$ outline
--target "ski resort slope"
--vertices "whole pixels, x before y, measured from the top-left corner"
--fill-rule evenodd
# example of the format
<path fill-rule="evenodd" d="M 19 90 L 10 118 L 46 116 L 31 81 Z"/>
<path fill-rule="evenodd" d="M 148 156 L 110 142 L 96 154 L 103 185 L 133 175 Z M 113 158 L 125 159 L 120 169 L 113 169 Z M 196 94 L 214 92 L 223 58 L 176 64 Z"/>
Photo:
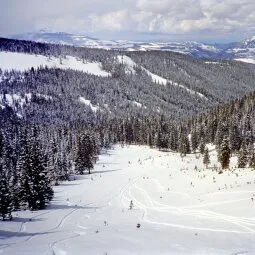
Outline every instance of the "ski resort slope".
<path fill-rule="evenodd" d="M 255 254 L 255 172 L 249 169 L 236 169 L 219 174 L 211 169 L 205 170 L 201 159 L 192 154 L 182 158 L 177 153 L 167 152 L 162 152 L 142 146 L 130 146 L 122 148 L 118 145 L 114 150 L 110 150 L 101 155 L 99 161 L 96 165 L 92 175 L 76 176 L 74 180 L 63 183 L 55 188 L 55 197 L 51 205 L 45 210 L 33 212 L 14 212 L 14 218 L 12 222 L 1 222 L 0 229 L 0 254 L 9 255 L 19 254 L 70 255 L 99 254 L 105 255 L 128 254 Z M 211 154 L 211 166 L 216 164 L 216 154 L 212 149 Z M 133 209 L 129 210 L 131 199 L 133 203 Z M 232 165 L 236 163 L 236 159 L 232 158 Z M 141 224 L 139 229 L 136 224 Z"/>
<path fill-rule="evenodd" d="M 64 69 L 71 69 L 95 75 L 100 76 L 106 77 L 112 75 L 101 68 L 101 63 L 97 62 L 90 62 L 86 63 L 81 60 L 76 58 L 72 56 L 68 56 L 61 58 L 52 57 L 48 57 L 41 55 L 29 54 L 13 52 L 0 52 L 0 68 L 4 71 L 9 71 L 13 69 L 20 71 L 25 71 L 32 68 L 32 67 L 36 68 L 41 67 L 52 67 Z"/>

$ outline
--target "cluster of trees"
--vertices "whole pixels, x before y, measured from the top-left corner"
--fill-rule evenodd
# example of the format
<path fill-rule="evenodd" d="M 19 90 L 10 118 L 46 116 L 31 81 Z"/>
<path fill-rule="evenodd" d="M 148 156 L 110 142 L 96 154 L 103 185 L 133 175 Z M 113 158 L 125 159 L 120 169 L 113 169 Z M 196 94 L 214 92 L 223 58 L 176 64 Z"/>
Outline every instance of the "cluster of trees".
<path fill-rule="evenodd" d="M 208 143 L 215 144 L 218 152 L 218 159 L 224 169 L 229 167 L 229 160 L 232 155 L 238 155 L 238 163 L 237 167 L 242 168 L 255 166 L 254 146 L 255 138 L 255 93 L 252 93 L 245 96 L 241 99 L 234 100 L 229 103 L 222 106 L 219 106 L 209 112 L 193 118 L 186 123 L 191 134 L 191 145 L 194 150 L 198 148 L 201 144 Z"/>
<path fill-rule="evenodd" d="M 87 171 L 90 172 L 96 162 L 100 147 L 99 140 L 99 136 L 85 127 L 81 126 L 81 131 L 77 129 L 73 130 L 63 127 L 37 125 L 18 120 L 14 113 L 10 111 L 2 110 L 0 117 L 1 122 L 0 131 L 0 220 L 11 219 L 11 211 L 16 210 L 25 209 L 36 210 L 45 208 L 49 202 L 53 197 L 52 185 L 58 185 L 59 181 L 68 180 L 70 174 L 83 174 Z"/>

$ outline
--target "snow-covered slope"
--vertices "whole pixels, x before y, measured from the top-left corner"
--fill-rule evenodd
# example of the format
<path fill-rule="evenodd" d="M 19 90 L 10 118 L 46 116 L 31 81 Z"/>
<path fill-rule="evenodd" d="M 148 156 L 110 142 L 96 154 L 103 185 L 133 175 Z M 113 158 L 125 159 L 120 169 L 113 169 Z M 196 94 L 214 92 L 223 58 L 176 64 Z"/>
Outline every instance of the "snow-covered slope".
<path fill-rule="evenodd" d="M 102 70 L 101 65 L 99 62 L 88 63 L 84 63 L 80 60 L 76 58 L 71 56 L 67 56 L 64 58 L 48 57 L 41 55 L 26 54 L 22 53 L 10 52 L 0 52 L 0 68 L 3 70 L 9 70 L 14 69 L 18 70 L 23 71 L 27 70 L 33 67 L 36 68 L 41 66 L 56 67 L 64 69 L 72 69 L 81 71 L 99 76 L 108 76 L 112 74 L 106 72 L 106 71 Z"/>
<path fill-rule="evenodd" d="M 98 108 L 100 107 L 92 105 L 91 101 L 86 99 L 83 97 L 79 97 L 79 101 L 84 104 L 90 107 L 92 111 L 96 112 L 100 109 Z"/>
<path fill-rule="evenodd" d="M 170 152 L 162 152 L 142 146 L 131 146 L 122 148 L 117 146 L 115 150 L 103 154 L 95 167 L 93 174 L 84 176 L 76 176 L 75 180 L 63 183 L 55 189 L 55 197 L 49 208 L 41 211 L 30 212 L 26 211 L 14 213 L 14 218 L 12 222 L 1 222 L 0 233 L 0 254 L 17 255 L 17 254 L 72 255 L 97 254 L 125 255 L 136 254 L 254 254 L 255 246 L 255 181 L 254 172 L 249 169 L 235 169 L 219 174 L 211 168 L 206 170 L 202 163 L 202 159 L 192 155 L 182 158 L 178 154 Z M 217 156 L 211 146 L 211 167 L 216 163 Z M 231 163 L 233 167 L 236 163 L 236 158 L 232 158 Z M 131 199 L 134 207 L 130 210 Z"/>
<path fill-rule="evenodd" d="M 254 59 L 248 58 L 237 58 L 234 60 L 238 61 L 251 64 L 255 64 L 255 57 Z"/>
<path fill-rule="evenodd" d="M 236 59 L 240 61 L 254 64 L 255 60 L 255 36 L 252 37 L 247 39 L 239 43 L 236 43 L 226 50 L 226 52 L 229 56 L 232 59 Z"/>

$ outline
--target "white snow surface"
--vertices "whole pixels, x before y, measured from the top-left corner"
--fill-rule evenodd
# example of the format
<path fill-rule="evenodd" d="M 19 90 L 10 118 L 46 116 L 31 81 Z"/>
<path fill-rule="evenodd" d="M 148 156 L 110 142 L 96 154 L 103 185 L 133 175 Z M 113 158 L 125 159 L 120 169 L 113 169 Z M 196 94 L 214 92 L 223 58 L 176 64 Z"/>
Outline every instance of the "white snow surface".
<path fill-rule="evenodd" d="M 101 155 L 91 175 L 75 176 L 75 180 L 64 182 L 59 186 L 55 187 L 55 197 L 47 209 L 39 211 L 19 211 L 13 213 L 14 219 L 10 222 L 0 222 L 0 254 L 16 255 L 21 254 L 54 255 L 63 255 L 106 254 L 114 255 L 121 254 L 127 255 L 136 254 L 255 254 L 255 172 L 249 169 L 232 169 L 219 174 L 211 168 L 205 169 L 202 163 L 202 157 L 198 158 L 194 154 L 181 158 L 179 154 L 170 152 L 163 152 L 143 146 L 133 146 L 123 147 L 118 146 Z M 212 145 L 210 146 L 211 166 L 217 164 L 216 160 L 217 156 Z M 236 158 L 231 158 L 231 165 L 236 164 Z M 134 205 L 133 209 L 129 210 L 131 199 Z M 141 228 L 136 228 L 139 222 Z"/>
<path fill-rule="evenodd" d="M 5 71 L 6 70 L 10 70 L 15 69 L 21 71 L 25 71 L 32 68 L 32 67 L 37 68 L 41 66 L 44 67 L 46 66 L 51 67 L 55 67 L 63 69 L 71 69 L 87 73 L 105 77 L 112 75 L 101 68 L 101 63 L 97 62 L 83 63 L 81 59 L 78 59 L 72 56 L 68 56 L 60 58 L 53 57 L 49 58 L 45 56 L 41 55 L 30 54 L 11 52 L 6 52 L 0 51 L 0 68 Z"/>
<path fill-rule="evenodd" d="M 84 104 L 90 107 L 92 111 L 97 112 L 95 111 L 99 110 L 99 107 L 97 106 L 92 105 L 91 101 L 86 99 L 83 97 L 79 97 L 79 101 Z"/>
<path fill-rule="evenodd" d="M 255 59 L 247 58 L 239 58 L 234 60 L 242 62 L 246 63 L 255 64 Z"/>

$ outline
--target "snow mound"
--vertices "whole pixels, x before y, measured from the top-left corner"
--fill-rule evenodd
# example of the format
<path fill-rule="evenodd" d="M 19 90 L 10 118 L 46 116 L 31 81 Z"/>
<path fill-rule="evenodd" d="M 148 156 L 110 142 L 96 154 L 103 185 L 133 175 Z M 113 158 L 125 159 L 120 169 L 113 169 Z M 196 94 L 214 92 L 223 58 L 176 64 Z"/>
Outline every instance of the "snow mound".
<path fill-rule="evenodd" d="M 84 104 L 90 107 L 93 112 L 97 112 L 99 109 L 99 107 L 97 106 L 92 105 L 91 101 L 86 99 L 83 97 L 79 97 L 79 101 Z"/>
<path fill-rule="evenodd" d="M 101 63 L 97 62 L 83 63 L 81 59 L 78 59 L 72 56 L 67 56 L 59 58 L 53 57 L 48 57 L 41 55 L 27 54 L 23 53 L 11 52 L 0 52 L 0 68 L 3 70 L 11 70 L 13 69 L 21 71 L 25 71 L 33 67 L 35 68 L 48 66 L 49 67 L 54 67 L 64 69 L 71 69 L 95 75 L 100 76 L 106 77 L 112 75 L 101 68 Z"/>
<path fill-rule="evenodd" d="M 246 63 L 255 64 L 255 59 L 247 58 L 237 58 L 239 59 L 234 59 L 234 60 Z"/>

